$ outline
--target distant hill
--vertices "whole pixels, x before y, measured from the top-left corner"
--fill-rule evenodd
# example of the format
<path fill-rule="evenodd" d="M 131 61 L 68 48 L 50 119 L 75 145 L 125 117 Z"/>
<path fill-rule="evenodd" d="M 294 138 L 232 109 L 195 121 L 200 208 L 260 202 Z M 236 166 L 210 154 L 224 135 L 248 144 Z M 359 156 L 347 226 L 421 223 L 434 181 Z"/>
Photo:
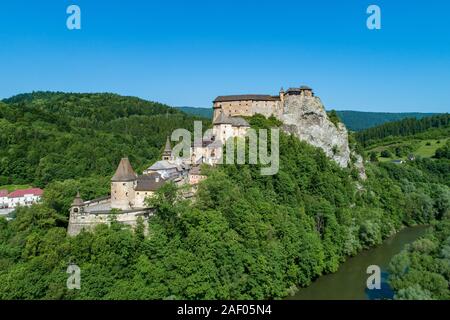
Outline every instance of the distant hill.
<path fill-rule="evenodd" d="M 177 109 L 191 115 L 194 115 L 206 118 L 211 119 L 213 114 L 213 110 L 212 108 L 208 108 L 190 107 L 174 107 Z"/>
<path fill-rule="evenodd" d="M 443 137 L 448 136 L 448 131 L 450 128 L 450 114 L 442 114 L 420 119 L 409 118 L 398 121 L 386 123 L 355 133 L 355 137 L 359 142 L 359 143 L 365 147 L 378 144 L 381 142 L 394 141 L 400 137 L 409 137 L 421 135 L 423 139 L 426 135 L 428 138 Z"/>
<path fill-rule="evenodd" d="M 336 111 L 339 117 L 349 130 L 354 131 L 359 131 L 386 123 L 387 122 L 398 121 L 407 118 L 413 118 L 420 119 L 434 115 L 434 113 L 393 113 L 371 112 L 349 111 Z M 177 107 L 175 108 L 189 114 L 211 119 L 213 112 L 212 108 L 183 107 Z"/>
<path fill-rule="evenodd" d="M 431 116 L 437 115 L 433 113 L 396 113 L 374 112 L 347 111 L 336 111 L 339 117 L 349 130 L 355 131 L 359 131 L 386 123 L 387 122 L 398 121 L 407 118 L 413 118 L 420 119 Z"/>

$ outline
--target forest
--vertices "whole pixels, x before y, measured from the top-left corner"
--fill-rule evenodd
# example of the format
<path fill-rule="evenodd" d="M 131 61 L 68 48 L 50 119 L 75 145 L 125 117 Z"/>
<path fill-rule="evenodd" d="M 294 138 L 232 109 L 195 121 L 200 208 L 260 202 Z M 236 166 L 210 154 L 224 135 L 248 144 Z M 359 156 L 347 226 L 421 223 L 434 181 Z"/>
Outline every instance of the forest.
<path fill-rule="evenodd" d="M 135 166 L 135 170 L 141 170 L 155 161 L 159 156 L 166 138 L 176 128 L 193 129 L 193 120 L 202 120 L 207 127 L 209 120 L 191 116 L 162 104 L 108 93 L 100 94 L 78 94 L 54 92 L 33 92 L 35 93 L 17 95 L 0 103 L 0 186 L 11 184 L 31 184 L 37 187 L 44 187 L 50 182 L 94 176 L 102 177 L 112 175 L 121 157 L 128 156 Z"/>
<path fill-rule="evenodd" d="M 429 131 L 436 135 L 447 134 L 447 136 L 450 123 L 450 114 L 443 114 L 420 119 L 412 118 L 404 119 L 400 121 L 390 122 L 355 133 L 355 138 L 362 146 L 367 147 L 387 138 L 391 137 L 396 139 L 399 137 L 412 136 Z M 437 129 L 433 131 L 430 131 L 430 129 Z"/>
<path fill-rule="evenodd" d="M 111 226 L 99 225 L 94 232 L 83 232 L 74 238 L 66 235 L 68 209 L 76 191 L 85 199 L 107 194 L 110 182 L 109 178 L 117 164 L 114 157 L 128 150 L 132 165 L 138 168 L 159 155 L 169 128 L 179 125 L 191 126 L 193 118 L 176 111 L 169 112 L 164 106 L 136 100 L 129 106 L 128 98 L 106 95 L 78 95 L 55 93 L 42 93 L 13 98 L 0 107 L 2 137 L 8 138 L 1 149 L 10 150 L 1 155 L 2 175 L 11 183 L 29 183 L 46 186 L 42 204 L 16 210 L 13 220 L 0 219 L 0 299 L 280 299 L 294 293 L 299 286 L 306 286 L 321 275 L 335 271 L 344 260 L 365 248 L 375 246 L 405 226 L 444 223 L 450 211 L 449 160 L 426 159 L 401 166 L 390 163 L 366 163 L 368 179 L 362 182 L 350 169 L 343 169 L 328 159 L 323 152 L 292 136 L 280 133 L 280 170 L 276 176 L 260 176 L 260 165 L 226 165 L 202 168 L 208 178 L 201 183 L 194 201 L 180 198 L 176 186 L 169 183 L 163 186 L 149 202 L 156 210 L 149 223 L 149 233 L 145 236 L 142 222 L 135 231 L 124 228 L 111 217 Z M 66 287 L 67 267 L 74 263 L 81 268 L 81 290 L 70 290 Z M 444 278 L 448 283 L 449 273 L 437 265 L 433 272 L 441 275 L 436 286 L 427 288 L 433 298 L 443 299 L 449 296 L 440 291 Z M 276 125 L 275 121 L 256 115 L 248 120 L 253 127 L 266 128 Z M 90 147 L 73 160 L 76 152 L 67 152 L 79 137 L 83 137 L 81 144 Z M 45 154 L 40 148 L 54 153 L 60 161 L 38 161 Z M 60 170 L 47 170 L 47 175 L 41 175 L 40 165 L 52 167 L 59 164 Z M 42 141 L 55 142 L 55 146 L 47 148 Z M 24 172 L 15 167 L 21 163 L 27 168 Z M 153 129 L 141 127 L 141 120 Z M 90 166 L 104 158 L 109 159 L 105 162 Z M 395 288 L 402 289 L 401 278 Z M 30 157 L 30 163 L 19 156 Z"/>
<path fill-rule="evenodd" d="M 392 259 L 389 267 L 390 271 L 390 284 L 396 292 L 395 299 L 404 300 L 450 300 L 450 291 L 449 287 L 450 271 L 450 216 L 448 213 L 440 220 L 434 222 L 427 235 L 409 245 L 399 254 Z"/>

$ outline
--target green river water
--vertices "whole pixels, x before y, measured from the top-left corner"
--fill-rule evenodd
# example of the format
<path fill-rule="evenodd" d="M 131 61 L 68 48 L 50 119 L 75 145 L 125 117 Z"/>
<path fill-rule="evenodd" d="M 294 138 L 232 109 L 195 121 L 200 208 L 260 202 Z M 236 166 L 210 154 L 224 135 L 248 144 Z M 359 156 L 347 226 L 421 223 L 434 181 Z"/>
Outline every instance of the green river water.
<path fill-rule="evenodd" d="M 392 257 L 401 251 L 405 245 L 414 241 L 425 233 L 428 227 L 424 226 L 418 226 L 404 229 L 385 241 L 380 246 L 360 252 L 357 256 L 349 258 L 340 267 L 336 273 L 322 276 L 315 281 L 307 288 L 302 288 L 293 296 L 286 298 L 289 300 L 356 300 L 379 299 L 392 299 L 393 293 L 386 281 L 388 277 L 387 267 Z M 377 265 L 381 268 L 382 274 L 382 283 L 381 290 L 370 290 L 366 289 L 366 282 L 370 274 L 366 273 L 367 267 L 371 265 Z"/>

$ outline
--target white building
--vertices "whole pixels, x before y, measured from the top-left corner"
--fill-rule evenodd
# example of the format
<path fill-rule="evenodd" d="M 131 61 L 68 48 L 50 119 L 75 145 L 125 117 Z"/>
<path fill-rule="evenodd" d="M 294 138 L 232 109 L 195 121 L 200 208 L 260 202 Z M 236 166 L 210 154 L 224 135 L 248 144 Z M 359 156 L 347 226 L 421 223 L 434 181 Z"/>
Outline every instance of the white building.
<path fill-rule="evenodd" d="M 27 189 L 17 190 L 12 192 L 7 195 L 7 199 L 6 208 L 15 208 L 18 206 L 30 206 L 33 204 L 40 202 L 41 198 L 43 194 L 43 190 L 38 188 Z"/>
<path fill-rule="evenodd" d="M 249 123 L 244 119 L 240 117 L 229 117 L 225 115 L 222 111 L 219 111 L 217 117 L 213 123 L 213 134 L 216 141 L 218 140 L 224 145 L 228 139 L 234 137 L 244 137 L 250 127 Z"/>
<path fill-rule="evenodd" d="M 8 203 L 8 191 L 6 190 L 0 190 L 0 209 L 6 208 Z"/>

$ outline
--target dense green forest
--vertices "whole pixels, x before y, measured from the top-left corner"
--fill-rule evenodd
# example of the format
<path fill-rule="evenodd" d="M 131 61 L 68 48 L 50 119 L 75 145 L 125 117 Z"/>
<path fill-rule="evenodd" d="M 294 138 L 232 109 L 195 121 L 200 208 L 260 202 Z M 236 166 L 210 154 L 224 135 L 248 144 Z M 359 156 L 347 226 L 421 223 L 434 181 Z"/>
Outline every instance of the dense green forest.
<path fill-rule="evenodd" d="M 177 109 L 184 112 L 188 114 L 194 115 L 202 117 L 209 119 L 212 119 L 213 115 L 213 111 L 212 107 L 203 108 L 197 107 L 176 107 L 176 109 Z"/>
<path fill-rule="evenodd" d="M 419 119 L 436 115 L 432 113 L 394 113 L 372 112 L 346 111 L 336 111 L 336 113 L 349 130 L 354 131 L 360 131 L 389 122 L 398 121 L 407 118 L 414 118 Z M 177 107 L 175 108 L 189 114 L 200 116 L 208 119 L 212 119 L 213 112 L 212 108 L 186 107 Z"/>
<path fill-rule="evenodd" d="M 405 225 L 428 224 L 445 217 L 450 209 L 449 171 L 450 163 L 446 158 L 436 165 L 436 160 L 426 159 L 401 166 L 389 163 L 367 163 L 368 180 L 361 182 L 351 169 L 341 169 L 321 151 L 292 136 L 280 134 L 280 170 L 276 176 L 261 176 L 258 165 L 226 165 L 203 169 L 209 178 L 201 183 L 194 201 L 179 199 L 174 185 L 166 184 L 151 201 L 157 212 L 150 221 L 149 234 L 144 236 L 142 225 L 134 232 L 123 228 L 112 219 L 111 227 L 100 224 L 93 233 L 84 232 L 74 238 L 66 235 L 68 207 L 76 190 L 86 199 L 107 193 L 111 169 L 102 178 L 89 176 L 95 169 L 81 171 L 86 173 L 82 179 L 68 168 L 68 175 L 50 177 L 42 204 L 17 210 L 13 220 L 0 219 L 0 299 L 248 299 L 281 298 L 294 292 L 297 286 L 306 286 L 320 275 L 336 271 L 341 262 L 362 249 L 376 245 Z M 97 121 L 96 108 L 88 109 L 88 128 L 113 135 L 117 140 L 111 141 L 111 153 L 121 151 L 114 148 L 136 148 L 115 137 L 128 129 L 130 141 L 153 138 L 141 134 L 139 117 L 132 124 L 126 121 L 136 115 L 110 120 Z M 66 269 L 71 262 L 81 267 L 81 290 L 68 290 Z M 20 102 L 9 101 L 1 110 L 13 110 L 23 107 L 44 104 L 38 110 L 47 117 L 60 111 L 46 114 L 45 110 L 56 104 L 32 100 Z M 253 127 L 271 127 L 277 122 L 258 116 L 248 119 Z M 83 144 L 98 147 L 96 140 L 96 134 L 85 134 Z M 145 154 L 138 152 L 139 156 L 130 159 L 136 168 L 146 161 Z M 187 126 L 192 119 L 175 113 L 170 121 L 183 121 Z M 27 144 L 19 139 L 10 139 L 8 149 L 19 150 L 16 144 Z M 160 142 L 153 147 L 156 155 L 167 133 L 161 129 Z M 92 163 L 94 157 L 90 151 L 78 160 Z M 73 155 L 60 149 L 61 164 Z M 72 113 L 79 101 L 70 108 L 56 107 L 63 113 Z M 8 161 L 21 161 L 20 153 L 12 153 Z M 55 128 L 50 121 L 47 125 L 55 132 L 63 131 L 66 125 Z M 28 124 L 36 124 L 36 117 L 30 114 Z M 22 120 L 27 112 L 16 111 Z M 122 123 L 118 130 L 110 121 Z M 44 182 L 39 174 L 32 181 Z M 63 98 L 58 105 L 67 104 Z M 32 147 L 24 145 L 25 151 Z M 40 143 L 38 138 L 31 143 Z"/>
<path fill-rule="evenodd" d="M 355 137 L 359 143 L 365 147 L 373 145 L 381 141 L 385 142 L 390 139 L 398 139 L 398 137 L 411 137 L 421 133 L 428 133 L 429 136 L 448 136 L 450 125 L 450 114 L 436 115 L 438 116 L 427 117 L 419 120 L 414 118 L 410 118 L 399 121 L 386 123 L 382 125 L 364 130 L 360 132 L 355 133 Z"/>
<path fill-rule="evenodd" d="M 338 115 L 349 130 L 354 131 L 361 131 L 373 127 L 381 125 L 388 122 L 394 122 L 409 118 L 421 119 L 423 118 L 432 116 L 437 114 L 429 113 L 395 113 L 373 112 L 346 111 L 337 111 Z"/>
<path fill-rule="evenodd" d="M 390 264 L 390 284 L 396 292 L 395 299 L 408 300 L 450 300 L 450 289 L 449 285 L 450 279 L 450 214 L 447 213 L 440 221 L 436 221 L 427 235 L 407 246 L 407 248 L 393 258 Z"/>
<path fill-rule="evenodd" d="M 30 184 L 43 188 L 51 181 L 93 176 L 104 177 L 113 173 L 121 157 L 129 156 L 136 169 L 142 169 L 158 158 L 166 138 L 176 128 L 192 129 L 194 117 L 164 105 L 135 98 L 106 93 L 102 94 L 79 94 L 52 92 L 36 92 L 29 94 L 21 94 L 0 102 L 0 185 L 17 184 Z"/>

